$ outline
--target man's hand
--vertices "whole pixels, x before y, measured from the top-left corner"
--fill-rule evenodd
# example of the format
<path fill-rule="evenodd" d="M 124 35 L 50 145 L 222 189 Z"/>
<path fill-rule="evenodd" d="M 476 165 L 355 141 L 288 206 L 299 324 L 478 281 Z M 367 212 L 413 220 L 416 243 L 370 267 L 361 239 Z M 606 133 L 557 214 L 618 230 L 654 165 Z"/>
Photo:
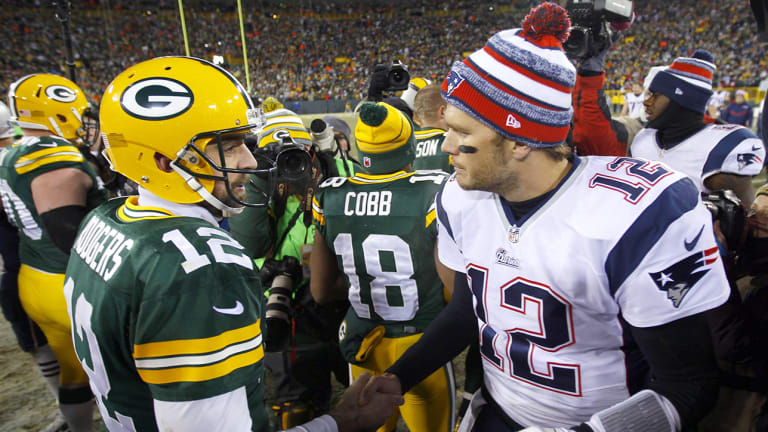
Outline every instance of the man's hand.
<path fill-rule="evenodd" d="M 370 373 L 362 373 L 345 392 L 337 406 L 330 413 L 337 423 L 340 432 L 350 432 L 374 430 L 383 424 L 394 412 L 394 407 L 402 405 L 404 401 L 400 388 L 399 380 L 393 375 L 371 377 Z"/>
<path fill-rule="evenodd" d="M 383 97 L 383 92 L 389 85 L 388 74 L 389 70 L 385 65 L 376 65 L 371 76 L 368 92 L 368 100 L 373 101 L 380 101 Z"/>

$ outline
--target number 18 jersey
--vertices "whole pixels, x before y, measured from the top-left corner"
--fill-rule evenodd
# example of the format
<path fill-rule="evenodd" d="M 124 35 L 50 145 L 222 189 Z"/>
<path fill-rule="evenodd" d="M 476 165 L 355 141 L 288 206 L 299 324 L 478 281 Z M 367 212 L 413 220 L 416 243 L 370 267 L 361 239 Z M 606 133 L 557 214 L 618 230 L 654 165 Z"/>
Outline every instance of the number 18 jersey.
<path fill-rule="evenodd" d="M 322 183 L 313 203 L 313 211 L 317 227 L 331 250 L 337 255 L 337 265 L 346 275 L 349 281 L 349 299 L 358 318 L 383 323 L 391 329 L 406 326 L 415 327 L 420 333 L 444 307 L 442 284 L 436 272 L 434 261 L 434 247 L 437 234 L 435 220 L 434 197 L 441 184 L 447 179 L 447 174 L 436 172 L 402 172 L 386 175 L 373 175 L 359 174 L 350 178 L 331 178 Z"/>
<path fill-rule="evenodd" d="M 629 158 L 591 157 L 575 159 L 571 172 L 542 204 L 518 220 L 498 194 L 463 190 L 453 176 L 435 199 L 439 224 L 439 257 L 446 266 L 467 274 L 479 330 L 480 346 L 488 392 L 513 420 L 522 425 L 572 426 L 628 397 L 620 313 L 634 327 L 657 326 L 716 307 L 728 298 L 729 288 L 716 246 L 709 212 L 701 205 L 696 187 L 690 179 L 657 162 Z"/>

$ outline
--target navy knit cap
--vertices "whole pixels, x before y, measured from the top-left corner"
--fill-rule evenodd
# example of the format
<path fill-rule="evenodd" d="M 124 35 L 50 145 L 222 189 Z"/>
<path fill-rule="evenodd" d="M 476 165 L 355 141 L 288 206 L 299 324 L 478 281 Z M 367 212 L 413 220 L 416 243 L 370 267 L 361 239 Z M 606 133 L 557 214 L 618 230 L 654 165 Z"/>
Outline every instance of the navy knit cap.
<path fill-rule="evenodd" d="M 662 94 L 686 108 L 703 114 L 706 110 L 707 102 L 713 94 L 712 87 L 712 79 L 716 68 L 712 54 L 705 50 L 696 50 L 691 57 L 679 57 L 666 69 L 658 72 L 651 82 L 649 89 Z"/>

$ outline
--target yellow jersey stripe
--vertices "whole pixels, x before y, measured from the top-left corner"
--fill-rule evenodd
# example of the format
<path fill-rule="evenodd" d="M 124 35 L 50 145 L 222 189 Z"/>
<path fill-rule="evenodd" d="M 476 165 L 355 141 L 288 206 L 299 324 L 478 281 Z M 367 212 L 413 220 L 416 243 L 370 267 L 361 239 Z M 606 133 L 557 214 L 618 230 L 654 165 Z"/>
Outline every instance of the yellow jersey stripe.
<path fill-rule="evenodd" d="M 24 165 L 33 162 L 37 159 L 61 153 L 62 154 L 76 153 L 82 155 L 76 146 L 53 146 L 51 147 L 47 147 L 42 149 L 20 157 L 17 160 L 16 165 Z"/>
<path fill-rule="evenodd" d="M 416 172 L 408 172 L 400 171 L 394 174 L 374 175 L 361 173 L 357 173 L 354 177 L 349 178 L 350 182 L 358 184 L 362 184 L 383 183 L 396 180 L 414 175 Z"/>
<path fill-rule="evenodd" d="M 138 197 L 130 197 L 125 202 L 117 211 L 118 218 L 125 222 L 131 222 L 144 219 L 159 219 L 163 218 L 174 217 L 174 215 L 166 209 L 154 207 L 143 207 L 138 205 Z"/>
<path fill-rule="evenodd" d="M 429 227 L 434 221 L 436 218 L 436 211 L 433 209 L 427 213 L 425 220 L 425 227 Z"/>
<path fill-rule="evenodd" d="M 156 369 L 176 367 L 199 366 L 204 366 L 217 363 L 239 354 L 256 349 L 262 345 L 262 335 L 258 335 L 253 339 L 229 346 L 222 350 L 213 353 L 197 355 L 190 355 L 142 359 L 135 360 L 136 369 Z"/>
<path fill-rule="evenodd" d="M 312 201 L 312 212 L 313 218 L 319 222 L 322 226 L 325 226 L 325 223 L 322 206 L 321 208 L 316 198 L 316 196 L 313 196 Z"/>
<path fill-rule="evenodd" d="M 212 380 L 226 375 L 237 369 L 257 363 L 263 359 L 264 355 L 263 345 L 260 345 L 257 349 L 233 356 L 219 363 L 206 366 L 192 367 L 180 367 L 165 369 L 139 369 L 137 370 L 143 381 L 149 384 L 165 384 L 177 382 L 198 382 Z"/>
<path fill-rule="evenodd" d="M 60 162 L 80 162 L 84 161 L 84 158 L 80 152 L 76 150 L 73 152 L 59 152 L 52 154 L 44 155 L 34 159 L 23 162 L 18 161 L 15 165 L 15 169 L 18 174 L 24 174 L 45 165 Z M 39 151 L 34 154 L 40 153 Z"/>
<path fill-rule="evenodd" d="M 218 335 L 206 338 L 175 340 L 134 345 L 134 359 L 138 360 L 143 358 L 158 357 L 165 357 L 189 354 L 202 354 L 209 353 L 220 350 L 228 346 L 248 340 L 252 339 L 261 334 L 260 319 L 257 322 L 248 326 L 224 332 Z"/>
<path fill-rule="evenodd" d="M 419 131 L 414 132 L 416 140 L 417 139 L 423 139 L 430 138 L 434 136 L 444 135 L 445 131 L 437 129 L 433 130 Z"/>
<path fill-rule="evenodd" d="M 325 222 L 323 214 L 317 211 L 313 205 L 312 213 L 314 220 L 316 220 L 321 226 L 325 226 Z"/>

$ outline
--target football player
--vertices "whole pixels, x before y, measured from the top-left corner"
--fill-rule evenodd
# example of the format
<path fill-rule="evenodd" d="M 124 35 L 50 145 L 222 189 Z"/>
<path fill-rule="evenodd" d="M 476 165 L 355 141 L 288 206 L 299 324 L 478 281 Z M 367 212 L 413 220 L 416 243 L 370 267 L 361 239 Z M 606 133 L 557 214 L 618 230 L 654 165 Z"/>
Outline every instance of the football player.
<path fill-rule="evenodd" d="M 649 90 L 644 103 L 648 121 L 646 127 L 639 132 L 631 144 L 631 154 L 636 157 L 659 161 L 688 175 L 695 183 L 700 192 L 730 189 L 734 191 L 746 209 L 750 208 L 755 193 L 750 180 L 762 170 L 766 154 L 763 142 L 746 127 L 732 124 L 705 124 L 703 118 L 707 103 L 712 94 L 712 80 L 715 69 L 713 56 L 707 51 L 697 50 L 691 57 L 679 57 L 668 67 L 656 73 L 650 81 Z"/>
<path fill-rule="evenodd" d="M 253 262 L 242 246 L 218 225 L 225 214 L 237 214 L 245 207 L 265 204 L 249 200 L 245 185 L 253 174 L 269 177 L 272 166 L 258 167 L 243 137 L 260 126 L 260 116 L 243 86 L 227 71 L 205 60 L 186 57 L 161 57 L 129 67 L 112 81 L 102 99 L 100 118 L 106 153 L 114 169 L 139 185 L 139 195 L 113 199 L 90 213 L 81 226 L 66 273 L 65 293 L 76 351 L 88 376 L 108 431 L 147 431 L 170 430 L 197 431 L 266 431 L 270 429 L 264 402 L 263 296 Z M 401 399 L 399 395 L 379 393 L 375 403 L 359 407 L 357 393 L 369 376 L 352 386 L 336 410 L 303 426 L 306 432 L 361 430 L 380 424 Z"/>
<path fill-rule="evenodd" d="M 658 163 L 623 157 L 574 157 L 565 142 L 572 115 L 572 93 L 576 71 L 561 50 L 571 24 L 564 9 L 549 1 L 530 11 L 521 28 L 501 31 L 490 38 L 484 48 L 454 64 L 441 89 L 449 105 L 446 111 L 448 134 L 443 149 L 451 154 L 456 171 L 436 196 L 439 259 L 456 272 L 453 300 L 426 330 L 424 336 L 389 369 L 391 379 L 407 390 L 460 351 L 474 338 L 479 338 L 484 367 L 484 387 L 477 393 L 460 429 L 467 431 L 565 430 L 590 431 L 675 431 L 692 427 L 712 407 L 717 395 L 717 371 L 709 332 L 703 312 L 722 304 L 730 294 L 723 266 L 717 252 L 710 218 L 691 179 Z M 650 365 L 654 377 L 644 390 L 630 395 L 627 358 L 621 348 L 630 332 Z"/>
<path fill-rule="evenodd" d="M 79 224 L 88 212 L 106 199 L 106 193 L 99 178 L 84 156 L 88 151 L 88 143 L 83 139 L 88 135 L 82 119 L 89 106 L 85 93 L 69 79 L 49 74 L 34 74 L 23 77 L 12 84 L 9 91 L 11 123 L 21 128 L 25 136 L 2 155 L 0 162 L 0 192 L 7 216 L 20 232 L 19 254 L 21 263 L 18 279 L 19 297 L 25 311 L 42 330 L 60 365 L 59 408 L 73 431 L 90 431 L 92 427 L 92 395 L 88 388 L 88 380 L 73 350 L 70 328 L 62 289 L 67 261 Z"/>
<path fill-rule="evenodd" d="M 413 168 L 417 170 L 441 170 L 447 173 L 453 173 L 453 168 L 450 162 L 450 156 L 441 150 L 442 143 L 445 137 L 446 126 L 444 113 L 447 106 L 440 93 L 440 86 L 437 82 L 424 87 L 416 94 L 414 102 L 414 120 L 418 125 L 415 131 L 415 158 Z"/>
<path fill-rule="evenodd" d="M 443 286 L 437 272 L 434 257 L 436 234 L 434 195 L 447 178 L 446 173 L 432 172 L 415 173 L 410 170 L 414 157 L 413 125 L 402 112 L 384 103 L 365 102 L 361 107 L 355 137 L 365 171 L 350 178 L 331 178 L 322 183 L 313 203 L 313 213 L 317 229 L 311 259 L 311 287 L 313 296 L 321 304 L 347 296 L 351 305 L 339 331 L 340 345 L 355 378 L 366 371 L 379 376 L 411 345 L 420 338 L 423 330 L 444 307 Z M 453 427 L 454 382 L 451 365 L 448 361 L 443 367 L 405 394 L 405 403 L 379 431 L 394 431 L 401 414 L 410 431 L 450 431 Z M 337 285 L 337 278 L 343 274 L 346 282 Z"/>

